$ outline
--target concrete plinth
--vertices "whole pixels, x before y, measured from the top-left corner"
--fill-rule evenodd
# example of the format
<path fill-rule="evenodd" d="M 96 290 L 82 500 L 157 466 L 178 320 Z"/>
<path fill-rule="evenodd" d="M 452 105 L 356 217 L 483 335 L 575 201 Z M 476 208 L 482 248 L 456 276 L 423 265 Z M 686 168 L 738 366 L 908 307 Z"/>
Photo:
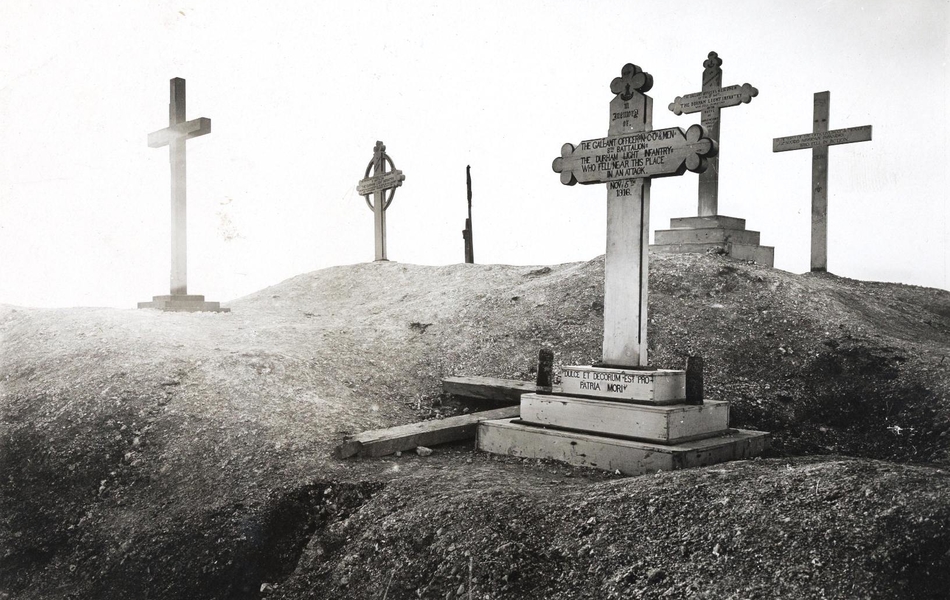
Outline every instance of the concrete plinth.
<path fill-rule="evenodd" d="M 671 229 L 655 231 L 655 244 L 650 246 L 652 251 L 660 253 L 706 253 L 712 251 L 717 251 L 741 260 L 746 260 L 770 267 L 774 266 L 774 248 L 760 245 L 760 232 L 745 229 L 745 220 L 726 216 L 716 215 L 704 217 L 671 218 Z"/>
<path fill-rule="evenodd" d="M 662 406 L 653 406 L 612 401 L 537 394 L 526 394 L 521 397 L 520 417 L 523 422 L 560 429 L 636 440 L 669 445 L 723 434 L 728 430 L 729 414 L 729 403 L 720 401 L 708 401 L 699 405 L 682 404 Z"/>
<path fill-rule="evenodd" d="M 147 308 L 151 308 L 165 311 L 176 312 L 230 312 L 230 308 L 221 308 L 219 302 L 213 302 L 205 301 L 203 295 L 189 295 L 182 294 L 178 295 L 166 295 L 154 296 L 152 301 L 148 302 L 139 302 L 136 307 L 140 309 Z"/>
<path fill-rule="evenodd" d="M 711 465 L 732 460 L 748 459 L 760 454 L 768 447 L 769 433 L 745 430 L 729 430 L 725 435 L 671 445 L 665 445 L 621 439 L 598 435 L 562 431 L 525 424 L 516 419 L 483 421 L 479 425 L 476 444 L 479 450 L 523 458 L 552 459 L 574 465 L 620 472 L 627 475 L 639 475 L 645 473 Z"/>

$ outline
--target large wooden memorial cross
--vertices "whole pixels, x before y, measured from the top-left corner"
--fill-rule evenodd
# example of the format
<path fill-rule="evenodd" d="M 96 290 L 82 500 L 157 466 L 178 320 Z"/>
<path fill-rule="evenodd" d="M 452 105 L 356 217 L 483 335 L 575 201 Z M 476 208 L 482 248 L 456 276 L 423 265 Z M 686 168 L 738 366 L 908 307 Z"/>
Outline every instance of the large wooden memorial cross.
<path fill-rule="evenodd" d="M 169 127 L 148 134 L 148 146 L 154 148 L 169 146 L 169 155 L 171 175 L 171 259 L 170 292 L 173 296 L 187 295 L 187 248 L 186 147 L 185 143 L 188 139 L 211 133 L 211 120 L 203 117 L 186 122 L 186 105 L 185 80 L 181 78 L 172 78 L 170 84 Z"/>
<path fill-rule="evenodd" d="M 373 158 L 367 166 L 363 179 L 358 183 L 357 190 L 363 197 L 370 209 L 374 212 L 375 234 L 375 261 L 388 261 L 386 251 L 386 235 L 385 212 L 392 202 L 395 192 L 395 188 L 400 187 L 406 176 L 401 171 L 396 169 L 392 160 L 385 151 L 387 147 L 380 141 L 376 141 Z M 369 195 L 373 195 L 373 202 L 369 200 Z M 387 172 L 387 166 L 391 169 Z"/>
<path fill-rule="evenodd" d="M 652 178 L 682 175 L 686 170 L 701 172 L 707 167 L 709 157 L 716 153 L 716 145 L 699 125 L 693 125 L 685 132 L 677 127 L 652 131 L 652 98 L 644 94 L 652 88 L 653 78 L 634 64 L 627 64 L 609 88 L 616 96 L 611 100 L 608 137 L 583 141 L 577 146 L 567 143 L 561 147 L 561 156 L 552 162 L 564 185 L 608 183 L 607 226 L 607 242 L 605 266 L 603 366 L 626 368 L 647 366 L 647 318 L 650 185 Z"/>
<path fill-rule="evenodd" d="M 722 88 L 722 61 L 713 50 L 703 64 L 704 68 L 701 92 L 676 97 L 668 108 L 677 115 L 701 112 L 701 123 L 710 137 L 720 145 L 720 109 L 750 102 L 759 93 L 756 88 L 747 83 Z M 718 214 L 718 189 L 719 155 L 709 158 L 707 169 L 699 175 L 698 216 L 714 216 Z"/>
<path fill-rule="evenodd" d="M 830 99 L 830 91 L 814 93 L 814 121 L 812 133 L 777 138 L 773 138 L 773 152 L 779 152 L 812 148 L 812 182 L 811 271 L 827 271 L 827 221 L 828 199 L 828 147 L 834 145 L 868 141 L 872 140 L 872 126 L 869 125 L 829 131 Z"/>

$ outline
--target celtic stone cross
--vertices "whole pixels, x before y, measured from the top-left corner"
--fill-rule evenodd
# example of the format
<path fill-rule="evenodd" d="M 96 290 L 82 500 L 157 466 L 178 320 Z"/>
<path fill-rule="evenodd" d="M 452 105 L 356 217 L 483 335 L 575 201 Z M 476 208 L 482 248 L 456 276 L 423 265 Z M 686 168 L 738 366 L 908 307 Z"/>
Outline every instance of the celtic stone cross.
<path fill-rule="evenodd" d="M 385 151 L 387 147 L 380 141 L 376 141 L 373 158 L 367 166 L 364 177 L 357 186 L 358 193 L 363 196 L 369 208 L 374 212 L 375 234 L 375 261 L 387 261 L 386 246 L 386 236 L 385 213 L 392 201 L 397 187 L 401 186 L 406 177 L 401 171 L 396 169 L 392 160 Z M 368 198 L 373 195 L 373 202 Z"/>

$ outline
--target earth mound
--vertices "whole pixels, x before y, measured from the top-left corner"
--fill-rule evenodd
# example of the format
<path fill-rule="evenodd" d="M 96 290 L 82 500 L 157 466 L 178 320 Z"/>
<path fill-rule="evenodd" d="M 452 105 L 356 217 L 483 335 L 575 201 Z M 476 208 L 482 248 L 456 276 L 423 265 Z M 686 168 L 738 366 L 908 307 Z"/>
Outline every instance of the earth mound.
<path fill-rule="evenodd" d="M 539 347 L 555 349 L 556 364 L 589 363 L 599 359 L 603 312 L 603 260 L 543 267 L 464 265 L 437 267 L 382 263 L 338 267 L 306 274 L 230 303 L 230 314 L 171 314 L 148 310 L 0 308 L 0 598 L 243 598 L 374 597 L 405 598 L 668 597 L 945 597 L 950 585 L 950 502 L 946 470 L 950 457 L 950 293 L 926 288 L 849 280 L 828 274 L 795 275 L 714 256 L 659 256 L 651 257 L 650 357 L 658 367 L 682 367 L 688 354 L 704 356 L 706 396 L 731 401 L 733 425 L 774 432 L 772 456 L 764 460 L 634 478 L 474 453 L 467 444 L 437 449 L 433 456 L 339 461 L 330 452 L 348 434 L 476 408 L 440 395 L 440 377 L 467 374 L 532 380 Z"/>

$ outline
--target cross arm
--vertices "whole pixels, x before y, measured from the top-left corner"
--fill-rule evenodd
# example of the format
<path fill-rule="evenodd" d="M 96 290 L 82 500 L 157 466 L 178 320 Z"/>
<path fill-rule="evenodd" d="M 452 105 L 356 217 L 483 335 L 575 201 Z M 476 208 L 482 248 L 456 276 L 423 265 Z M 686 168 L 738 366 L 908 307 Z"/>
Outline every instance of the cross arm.
<path fill-rule="evenodd" d="M 358 183 L 357 190 L 358 194 L 365 196 L 373 193 L 377 191 L 383 191 L 397 187 L 400 187 L 405 179 L 405 175 L 399 169 L 384 173 L 380 173 L 362 180 Z"/>
<path fill-rule="evenodd" d="M 199 118 L 172 126 L 148 134 L 148 146 L 154 148 L 161 147 L 167 145 L 172 141 L 179 138 L 188 139 L 211 133 L 211 120 L 208 118 Z"/>
<path fill-rule="evenodd" d="M 708 90 L 683 96 L 677 96 L 668 108 L 677 115 L 699 112 L 712 108 L 724 108 L 738 105 L 742 103 L 750 103 L 753 97 L 758 96 L 758 89 L 747 83 L 742 85 L 734 85 L 714 90 Z"/>
<path fill-rule="evenodd" d="M 868 141 L 872 140 L 872 126 L 868 125 L 816 133 L 803 134 L 773 139 L 773 152 L 779 152 L 842 144 Z"/>
<path fill-rule="evenodd" d="M 707 136 L 705 129 L 700 125 L 693 125 L 685 132 L 677 127 L 647 132 L 642 132 L 584 141 L 576 147 L 572 144 L 566 144 L 562 147 L 561 156 L 553 161 L 552 169 L 561 175 L 561 182 L 566 185 L 602 183 L 637 178 L 675 176 L 684 174 L 686 170 L 701 173 L 708 167 L 707 159 L 715 156 L 718 148 L 716 142 Z"/>

